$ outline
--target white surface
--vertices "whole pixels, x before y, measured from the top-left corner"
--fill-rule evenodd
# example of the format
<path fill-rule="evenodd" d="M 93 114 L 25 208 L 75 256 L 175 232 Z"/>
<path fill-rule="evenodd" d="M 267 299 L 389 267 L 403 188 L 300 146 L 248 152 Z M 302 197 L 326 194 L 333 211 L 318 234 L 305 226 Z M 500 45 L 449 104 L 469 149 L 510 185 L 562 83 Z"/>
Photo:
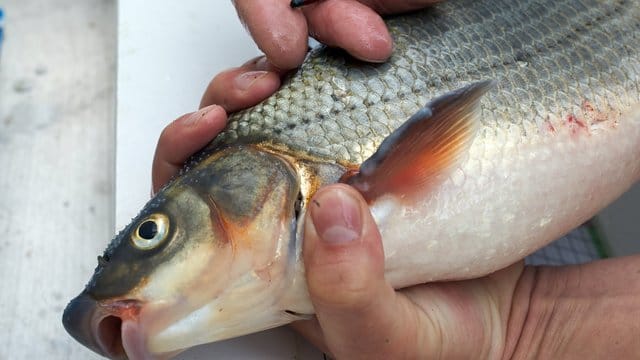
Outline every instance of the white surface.
<path fill-rule="evenodd" d="M 171 121 L 182 114 L 196 109 L 201 95 L 211 78 L 221 70 L 238 65 L 260 53 L 242 27 L 230 2 L 226 1 L 187 0 L 179 2 L 166 0 L 156 1 L 149 7 L 149 2 L 140 0 L 119 1 L 117 113 L 116 198 L 116 228 L 121 229 L 136 214 L 149 198 L 151 161 L 157 140 L 162 129 Z M 208 359 L 213 357 L 227 359 L 321 359 L 322 355 L 288 329 L 282 328 L 224 342 L 199 347 L 181 355 L 181 359 Z"/>

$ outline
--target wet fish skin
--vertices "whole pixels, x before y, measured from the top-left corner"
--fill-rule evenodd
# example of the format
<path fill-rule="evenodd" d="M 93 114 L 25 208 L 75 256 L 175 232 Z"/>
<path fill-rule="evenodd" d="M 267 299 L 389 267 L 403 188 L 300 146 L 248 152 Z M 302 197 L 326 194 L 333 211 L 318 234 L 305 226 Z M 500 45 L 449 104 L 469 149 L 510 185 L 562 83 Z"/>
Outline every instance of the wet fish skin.
<path fill-rule="evenodd" d="M 610 1 L 589 0 L 535 1 L 467 1 L 447 1 L 423 12 L 395 17 L 387 21 L 395 44 L 394 54 L 385 64 L 366 64 L 345 56 L 341 50 L 322 48 L 311 55 L 301 68 L 276 94 L 257 106 L 232 115 L 227 130 L 212 143 L 212 149 L 223 143 L 253 143 L 267 141 L 284 144 L 294 152 L 359 164 L 371 155 L 385 137 L 423 106 L 426 101 L 470 83 L 490 79 L 497 80 L 497 88 L 486 96 L 481 119 L 486 131 L 494 132 L 498 129 L 519 130 L 524 135 L 537 132 L 542 124 L 562 124 L 570 114 L 589 120 L 596 113 L 617 117 L 638 101 L 638 85 L 640 74 L 640 37 L 638 33 L 640 18 L 640 3 L 636 0 Z"/>
<path fill-rule="evenodd" d="M 389 63 L 373 65 L 359 62 L 334 49 L 317 49 L 275 95 L 255 107 L 232 115 L 227 129 L 187 165 L 187 171 L 160 192 L 110 245 L 83 294 L 65 310 L 64 323 L 77 339 L 98 352 L 115 357 L 125 348 L 131 358 L 163 357 L 187 347 L 284 324 L 313 313 L 304 282 L 304 267 L 301 261 L 302 222 L 308 201 L 318 187 L 336 181 L 370 157 L 389 134 L 431 99 L 474 82 L 492 79 L 498 84 L 482 98 L 476 136 L 438 180 L 410 194 L 387 193 L 370 200 L 370 207 L 384 239 L 386 278 L 397 288 L 433 280 L 458 279 L 483 275 L 515 261 L 587 219 L 640 179 L 640 5 L 635 1 L 448 1 L 424 12 L 396 17 L 387 21 L 397 46 Z M 169 231 L 156 248 L 142 251 L 131 244 L 144 221 L 158 212 L 168 216 Z M 104 344 L 105 330 L 100 327 L 107 315 L 122 319 L 122 343 Z"/>

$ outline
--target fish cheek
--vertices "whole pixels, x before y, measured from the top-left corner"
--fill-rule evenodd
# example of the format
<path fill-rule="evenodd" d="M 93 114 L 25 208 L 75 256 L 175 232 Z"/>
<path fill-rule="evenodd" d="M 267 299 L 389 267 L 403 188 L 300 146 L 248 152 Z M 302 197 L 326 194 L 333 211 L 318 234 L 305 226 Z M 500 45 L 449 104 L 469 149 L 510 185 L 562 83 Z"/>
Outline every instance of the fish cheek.
<path fill-rule="evenodd" d="M 174 214 L 174 222 L 176 230 L 169 246 L 165 249 L 166 253 L 162 262 L 156 266 L 147 283 L 141 291 L 145 298 L 156 300 L 168 300 L 182 296 L 186 293 L 190 293 L 192 289 L 198 287 L 206 273 L 212 272 L 216 268 L 228 266 L 230 259 L 225 233 L 216 225 L 208 203 L 199 193 L 189 187 L 172 201 L 167 207 L 168 212 Z M 223 281 L 224 275 L 219 275 Z"/>
<path fill-rule="evenodd" d="M 290 171 L 281 160 L 273 156 L 249 147 L 241 147 L 229 150 L 200 173 L 200 192 L 202 197 L 210 199 L 215 205 L 218 210 L 228 220 L 237 223 L 250 219 L 256 215 L 274 185 L 274 182 L 286 176 Z"/>
<path fill-rule="evenodd" d="M 212 261 L 199 272 L 193 269 L 180 268 L 183 275 L 194 277 L 194 281 L 187 287 L 179 292 L 182 298 L 163 308 L 160 303 L 143 318 L 150 323 L 150 347 L 159 352 L 178 347 L 182 347 L 224 338 L 246 334 L 249 327 L 266 328 L 282 323 L 280 302 L 290 285 L 293 272 L 288 261 L 292 231 L 292 220 L 298 188 L 289 182 L 287 174 L 275 171 L 269 179 L 270 186 L 262 187 L 254 192 L 247 188 L 245 193 L 252 193 L 258 201 L 253 202 L 258 206 L 248 209 L 247 215 L 229 214 L 224 211 L 226 207 L 211 199 L 205 203 L 210 207 L 211 224 L 220 223 L 210 227 L 214 238 L 221 231 L 228 237 L 228 243 L 224 244 L 218 240 L 199 244 L 200 250 L 192 252 L 188 265 L 198 262 L 197 257 L 209 252 Z M 175 276 L 175 271 L 166 275 Z M 169 281 L 168 276 L 163 282 Z M 246 184 L 256 184 L 250 181 Z"/>
<path fill-rule="evenodd" d="M 227 149 L 226 153 L 201 170 L 197 188 L 201 198 L 209 205 L 213 231 L 220 234 L 221 247 L 224 239 L 231 245 L 235 259 L 234 267 L 240 275 L 243 271 L 256 271 L 260 277 L 268 278 L 273 265 L 279 260 L 279 256 L 289 253 L 288 246 L 291 240 L 295 241 L 295 206 L 300 189 L 298 177 L 292 166 L 280 156 L 248 146 L 240 146 L 235 148 Z"/>
<path fill-rule="evenodd" d="M 250 225 L 261 212 L 265 211 L 266 202 L 272 201 L 271 197 L 276 189 L 281 187 L 295 193 L 294 197 L 286 195 L 286 200 L 294 205 L 298 190 L 298 180 L 292 168 L 282 159 L 269 153 L 258 150 L 250 146 L 240 146 L 224 150 L 224 154 L 220 156 L 213 162 L 204 167 L 197 169 L 198 177 L 188 181 L 210 207 L 214 226 L 221 226 L 228 235 L 228 241 L 243 241 L 243 234 L 233 235 L 239 230 Z M 276 209 L 275 217 L 279 217 L 284 209 Z"/>
<path fill-rule="evenodd" d="M 177 248 L 172 257 L 167 257 L 164 262 L 155 268 L 144 285 L 138 291 L 138 296 L 146 302 L 139 319 L 150 339 L 188 316 L 217 297 L 227 288 L 230 281 L 232 265 L 236 260 L 230 245 L 219 240 L 224 234 L 216 227 L 212 226 L 212 219 L 208 205 L 201 195 L 192 188 L 188 189 L 168 207 L 169 212 L 176 214 L 176 232 L 173 241 Z"/>

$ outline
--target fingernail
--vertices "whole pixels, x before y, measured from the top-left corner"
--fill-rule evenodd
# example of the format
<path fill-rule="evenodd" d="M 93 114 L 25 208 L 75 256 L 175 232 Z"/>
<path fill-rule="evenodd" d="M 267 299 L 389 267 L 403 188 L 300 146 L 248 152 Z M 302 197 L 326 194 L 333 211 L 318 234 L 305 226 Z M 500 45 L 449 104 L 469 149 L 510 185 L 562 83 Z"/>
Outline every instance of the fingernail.
<path fill-rule="evenodd" d="M 268 72 L 260 70 L 258 71 L 252 71 L 244 73 L 235 78 L 235 85 L 238 89 L 242 90 L 246 90 L 250 88 L 256 81 L 268 74 Z"/>
<path fill-rule="evenodd" d="M 350 242 L 358 238 L 361 233 L 362 223 L 360 211 L 360 207 L 357 200 L 344 191 L 340 190 L 327 191 L 315 197 L 310 205 L 310 215 L 317 233 L 324 242 L 337 244 Z"/>
<path fill-rule="evenodd" d="M 383 63 L 387 61 L 392 54 L 395 46 L 393 40 L 386 34 L 382 34 L 374 33 L 367 39 L 366 43 L 361 45 L 362 47 L 355 56 L 366 62 L 375 63 Z"/>
<path fill-rule="evenodd" d="M 199 110 L 184 118 L 183 123 L 186 126 L 193 126 L 195 125 L 203 118 L 214 108 L 218 105 L 210 105 Z"/>
<path fill-rule="evenodd" d="M 255 69 L 259 71 L 266 71 L 271 70 L 272 65 L 270 63 L 267 59 L 266 56 L 261 56 L 255 63 Z"/>

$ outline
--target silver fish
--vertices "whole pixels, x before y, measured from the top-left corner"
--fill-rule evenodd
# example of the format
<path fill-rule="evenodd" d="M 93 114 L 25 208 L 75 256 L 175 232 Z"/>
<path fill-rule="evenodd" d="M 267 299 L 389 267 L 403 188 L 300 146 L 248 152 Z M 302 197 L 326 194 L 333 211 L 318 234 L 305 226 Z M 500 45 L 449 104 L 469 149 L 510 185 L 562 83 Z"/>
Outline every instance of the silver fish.
<path fill-rule="evenodd" d="M 147 204 L 141 212 L 108 246 L 86 288 L 65 310 L 62 321 L 70 334 L 92 350 L 112 358 L 148 359 L 169 357 L 184 349 L 285 324 L 312 315 L 301 258 L 302 220 L 311 197 L 321 185 L 343 181 L 362 191 L 384 238 L 386 279 L 396 288 L 432 281 L 479 277 L 511 264 L 585 221 L 640 179 L 640 5 L 638 0 L 463 0 L 443 3 L 424 11 L 390 18 L 387 22 L 395 42 L 395 53 L 386 64 L 366 64 L 351 58 L 338 49 L 315 49 L 298 71 L 286 80 L 279 92 L 253 108 L 234 114 L 226 130 L 186 166 L 186 170 Z"/>

